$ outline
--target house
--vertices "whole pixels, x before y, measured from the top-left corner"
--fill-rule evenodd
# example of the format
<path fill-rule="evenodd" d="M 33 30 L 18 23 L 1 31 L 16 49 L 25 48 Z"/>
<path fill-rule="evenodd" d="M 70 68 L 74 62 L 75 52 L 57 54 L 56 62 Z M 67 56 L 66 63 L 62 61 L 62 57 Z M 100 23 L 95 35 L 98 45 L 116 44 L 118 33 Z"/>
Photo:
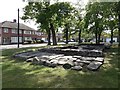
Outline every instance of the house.
<path fill-rule="evenodd" d="M 107 37 L 105 39 L 104 37 L 104 42 L 110 43 L 111 39 L 112 38 Z M 117 37 L 113 37 L 113 42 L 118 42 L 118 38 Z"/>
<path fill-rule="evenodd" d="M 18 43 L 18 25 L 16 21 L 16 20 L 11 21 L 13 22 L 9 21 L 5 21 L 1 23 L 0 24 L 0 44 L 11 44 Z M 34 29 L 21 23 L 19 25 L 20 29 L 19 30 L 19 39 L 20 43 L 24 43 L 26 41 L 31 40 L 35 40 L 45 38 L 46 40 L 47 36 L 46 35 L 41 33 L 41 32 Z"/>

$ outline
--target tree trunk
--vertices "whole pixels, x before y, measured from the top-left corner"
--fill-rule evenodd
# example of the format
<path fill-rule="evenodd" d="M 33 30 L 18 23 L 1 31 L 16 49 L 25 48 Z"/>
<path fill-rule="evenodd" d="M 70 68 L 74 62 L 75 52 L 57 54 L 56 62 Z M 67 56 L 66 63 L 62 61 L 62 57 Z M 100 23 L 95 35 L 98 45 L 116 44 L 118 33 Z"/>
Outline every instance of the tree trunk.
<path fill-rule="evenodd" d="M 50 27 L 52 32 L 52 35 L 53 45 L 57 45 L 56 37 L 56 33 L 54 27 L 52 23 L 50 23 Z"/>
<path fill-rule="evenodd" d="M 118 10 L 118 44 L 119 42 L 118 46 L 120 47 L 120 10 L 119 5 L 120 7 L 120 0 L 118 3 L 118 8 L 117 6 Z"/>
<path fill-rule="evenodd" d="M 120 13 L 118 16 L 119 25 L 118 23 L 118 42 L 119 42 L 118 46 L 120 47 Z"/>
<path fill-rule="evenodd" d="M 51 45 L 51 41 L 49 40 L 51 40 L 51 36 L 50 29 L 48 29 L 48 45 Z"/>
<path fill-rule="evenodd" d="M 97 37 L 97 32 L 95 32 L 96 44 L 98 43 L 98 38 L 97 40 L 98 35 Z"/>
<path fill-rule="evenodd" d="M 101 34 L 100 32 L 98 35 L 98 43 L 96 44 L 100 44 L 100 40 Z"/>
<path fill-rule="evenodd" d="M 81 42 L 81 28 L 79 31 L 79 45 Z"/>
<path fill-rule="evenodd" d="M 111 41 L 110 42 L 112 46 L 113 43 L 113 29 L 111 29 Z"/>
<path fill-rule="evenodd" d="M 66 23 L 65 27 L 66 26 L 65 32 L 66 44 L 68 44 L 68 27 Z"/>
<path fill-rule="evenodd" d="M 96 44 L 98 44 L 98 31 L 99 23 L 97 19 L 98 17 L 98 11 L 95 16 L 95 20 L 96 18 L 95 23 L 95 30 L 96 28 L 95 32 Z"/>

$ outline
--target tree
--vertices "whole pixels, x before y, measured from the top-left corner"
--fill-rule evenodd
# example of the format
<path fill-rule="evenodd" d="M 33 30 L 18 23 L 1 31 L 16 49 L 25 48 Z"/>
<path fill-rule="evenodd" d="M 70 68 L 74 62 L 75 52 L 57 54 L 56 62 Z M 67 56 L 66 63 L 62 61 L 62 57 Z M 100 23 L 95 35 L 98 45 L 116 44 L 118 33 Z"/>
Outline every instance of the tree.
<path fill-rule="evenodd" d="M 52 4 L 49 3 L 51 2 L 29 2 L 27 6 L 24 9 L 24 16 L 21 18 L 24 20 L 32 19 L 36 21 L 36 24 L 37 22 L 40 26 L 40 28 L 46 30 L 46 31 L 48 35 L 48 45 L 50 45 L 50 37 L 52 36 L 50 36 L 52 33 L 53 45 L 57 45 L 56 36 L 56 29 L 61 26 L 62 26 L 65 21 L 66 18 L 70 16 L 68 15 L 72 12 L 73 8 L 69 3 L 65 2 L 59 2 Z"/>
<path fill-rule="evenodd" d="M 118 46 L 120 47 L 120 0 L 119 2 L 115 2 L 110 4 L 109 7 L 110 5 L 109 10 L 113 11 L 112 12 L 112 14 L 110 15 L 115 16 L 114 20 L 115 24 L 112 24 L 112 25 L 114 29 L 118 28 L 118 42 L 119 42 Z M 111 40 L 112 38 L 113 35 L 111 35 Z M 113 34 L 113 31 L 111 33 Z M 110 26 L 111 26 L 111 25 L 110 24 Z"/>
<path fill-rule="evenodd" d="M 23 14 L 22 19 L 26 21 L 27 20 L 34 20 L 38 25 L 39 23 L 39 27 L 40 31 L 41 29 L 46 31 L 46 32 L 48 35 L 48 45 L 51 45 L 50 39 L 51 37 L 51 33 L 50 26 L 48 21 L 50 21 L 50 17 L 52 16 L 49 16 L 49 12 L 50 14 L 49 9 L 50 2 L 38 2 L 40 3 L 36 2 L 29 2 L 27 6 L 24 7 L 24 16 Z"/>
<path fill-rule="evenodd" d="M 114 6 L 116 3 L 117 2 L 112 3 L 114 2 L 110 2 L 108 3 L 106 9 L 107 7 L 106 11 L 107 9 L 107 14 L 105 18 L 106 18 L 106 24 L 105 22 L 106 26 L 106 29 L 111 30 L 111 41 L 110 42 L 112 46 L 113 42 L 113 33 L 116 28 L 117 30 L 117 16 L 114 10 L 115 10 Z"/>
<path fill-rule="evenodd" d="M 118 21 L 118 39 L 119 45 L 118 45 L 120 48 L 120 0 L 117 5 L 117 9 Z"/>
<path fill-rule="evenodd" d="M 116 31 L 117 27 L 119 31 L 119 22 L 120 24 L 119 17 L 120 12 L 119 14 L 120 9 L 120 5 L 119 4 L 120 0 L 119 2 L 112 2 L 107 3 L 106 11 L 107 11 L 106 15 L 105 19 L 106 17 L 106 23 L 107 27 L 106 28 L 110 30 L 111 30 L 111 44 L 113 44 L 113 35 L 115 29 Z M 119 36 L 120 37 L 119 33 L 118 34 L 118 38 Z M 117 24 L 118 22 L 118 26 Z M 118 39 L 119 42 L 119 38 Z"/>
<path fill-rule="evenodd" d="M 111 2 L 107 3 L 109 2 L 105 3 L 107 5 L 103 7 L 105 8 L 103 10 L 107 12 L 106 15 L 106 17 L 104 18 L 106 18 L 112 17 L 113 18 L 108 20 L 110 21 L 106 21 L 108 25 L 107 24 L 107 28 L 111 29 L 111 45 L 113 41 L 113 33 L 114 31 L 113 30 L 117 28 L 118 28 L 118 36 L 119 48 L 120 46 L 120 1 L 118 0 L 117 1 L 119 2 Z M 98 0 L 99 3 L 101 0 Z M 105 20 L 106 20 L 107 19 L 105 19 Z M 113 20 L 112 21 L 112 19 L 113 19 Z M 117 25 L 117 23 L 118 23 L 118 24 Z"/>
<path fill-rule="evenodd" d="M 75 25 L 76 23 L 75 28 L 77 29 L 78 33 L 78 44 L 80 44 L 82 42 L 81 37 L 82 32 L 84 29 L 84 17 L 83 13 L 80 12 L 85 11 L 85 7 L 84 9 L 83 4 L 81 1 L 82 0 L 77 0 L 76 7 L 78 7 L 76 9 L 77 13 L 76 11 L 75 16 L 76 21 Z"/>
<path fill-rule="evenodd" d="M 66 44 L 68 44 L 68 40 L 69 36 L 68 33 L 69 25 L 67 24 L 65 24 L 65 30 L 64 28 L 65 32 Z"/>
<path fill-rule="evenodd" d="M 96 44 L 100 43 L 100 38 L 102 31 L 108 29 L 108 25 L 109 26 L 107 22 L 108 22 L 108 20 L 108 19 L 111 14 L 110 12 L 112 11 L 108 8 L 108 7 L 110 3 L 100 2 L 93 2 L 95 3 L 90 3 L 87 7 L 87 13 L 85 19 L 86 24 L 85 22 L 85 28 L 88 28 L 91 33 L 92 31 L 95 35 L 96 40 Z M 111 19 L 109 19 L 110 23 L 111 21 Z"/>
<path fill-rule="evenodd" d="M 54 21 L 55 23 L 56 21 L 55 25 L 56 23 L 56 26 L 60 27 L 64 27 L 65 29 L 64 28 L 65 31 L 66 43 L 68 43 L 68 37 L 69 25 L 72 20 L 72 16 L 74 15 L 72 15 L 74 11 L 74 7 L 71 6 L 70 3 L 64 2 L 60 3 L 56 3 L 53 7 L 54 8 L 52 9 L 57 8 L 54 10 L 56 13 L 56 17 Z M 55 10 L 56 10 L 57 11 L 55 11 Z"/>
<path fill-rule="evenodd" d="M 98 42 L 97 38 L 98 36 L 97 35 L 98 23 L 98 19 L 97 21 L 98 17 L 98 12 L 96 11 L 99 11 L 95 9 L 99 8 L 96 6 L 99 6 L 94 3 L 94 4 L 89 3 L 91 4 L 88 4 L 87 9 L 86 7 L 87 11 L 86 9 L 87 13 L 84 20 L 85 20 L 85 28 L 89 29 L 90 30 L 94 33 L 95 33 L 96 43 L 97 44 L 98 43 L 97 40 Z M 91 25 L 91 26 L 90 27 L 90 25 Z"/>

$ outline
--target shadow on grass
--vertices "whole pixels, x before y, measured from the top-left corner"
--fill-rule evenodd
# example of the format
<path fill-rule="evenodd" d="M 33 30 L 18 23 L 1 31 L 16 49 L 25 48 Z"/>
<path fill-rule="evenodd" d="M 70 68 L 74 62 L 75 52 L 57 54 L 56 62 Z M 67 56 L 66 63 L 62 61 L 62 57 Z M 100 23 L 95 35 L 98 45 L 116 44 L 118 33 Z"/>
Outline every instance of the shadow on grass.
<path fill-rule="evenodd" d="M 8 50 L 4 51 L 2 56 L 4 60 L 2 69 L 3 71 L 3 88 L 117 88 L 118 86 L 118 71 L 119 73 L 118 63 L 119 57 L 118 48 L 114 48 L 109 50 L 108 50 L 105 55 L 105 60 L 103 66 L 99 69 L 101 70 L 93 72 L 91 71 L 85 70 L 81 71 L 65 70 L 63 68 L 59 67 L 55 68 L 51 68 L 39 65 L 32 65 L 29 63 L 25 62 L 21 60 L 15 60 L 15 59 L 11 57 L 14 53 L 22 51 L 26 49 Z M 28 50 L 27 48 L 26 50 Z"/>
<path fill-rule="evenodd" d="M 70 88 L 118 88 L 118 79 L 119 81 L 118 76 L 119 71 L 118 64 L 118 60 L 120 60 L 118 50 L 118 48 L 113 48 L 111 49 L 106 52 L 104 64 L 103 65 L 100 69 L 100 70 L 94 72 L 86 70 L 80 71 L 79 72 L 77 71 L 67 70 L 67 74 L 63 77 L 59 77 L 55 79 L 52 81 L 50 82 L 57 82 L 53 84 L 50 84 L 49 88 L 50 87 L 57 87 L 61 88 L 59 87 Z"/>

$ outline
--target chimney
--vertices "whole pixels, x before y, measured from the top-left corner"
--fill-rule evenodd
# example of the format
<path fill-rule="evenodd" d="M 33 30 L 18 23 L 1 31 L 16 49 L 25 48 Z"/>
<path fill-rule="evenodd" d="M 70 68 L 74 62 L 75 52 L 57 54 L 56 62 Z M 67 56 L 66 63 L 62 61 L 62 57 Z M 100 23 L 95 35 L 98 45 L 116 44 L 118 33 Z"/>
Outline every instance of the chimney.
<path fill-rule="evenodd" d="M 16 23 L 18 21 L 15 19 L 13 19 L 13 22 Z"/>

